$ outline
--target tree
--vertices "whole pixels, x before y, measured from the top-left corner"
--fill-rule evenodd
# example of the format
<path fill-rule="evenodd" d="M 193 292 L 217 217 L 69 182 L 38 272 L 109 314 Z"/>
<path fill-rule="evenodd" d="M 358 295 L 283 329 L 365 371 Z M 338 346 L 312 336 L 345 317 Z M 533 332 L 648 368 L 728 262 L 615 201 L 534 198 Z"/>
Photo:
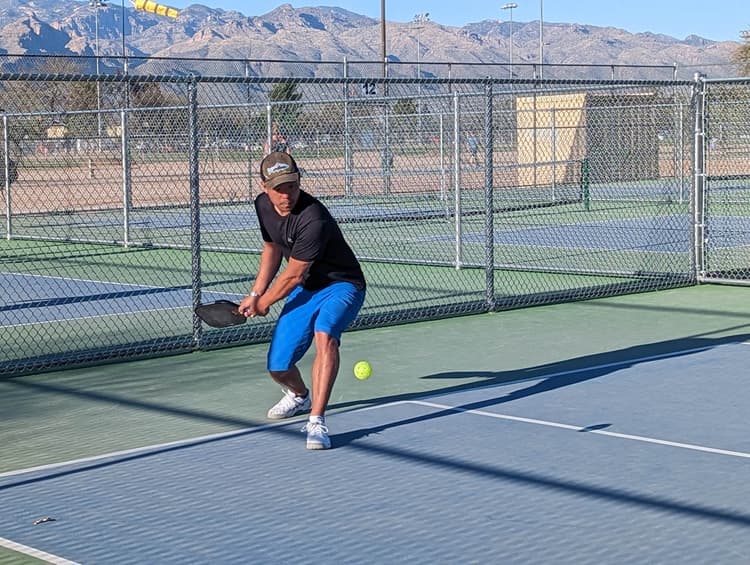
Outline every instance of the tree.
<path fill-rule="evenodd" d="M 135 82 L 131 85 L 130 92 L 130 102 L 133 107 L 160 107 L 168 105 L 167 97 L 161 88 L 160 84 L 153 82 Z M 172 102 L 174 103 L 175 96 L 172 96 Z"/>
<path fill-rule="evenodd" d="M 278 124 L 280 131 L 285 132 L 291 130 L 296 123 L 301 112 L 301 108 L 299 104 L 292 103 L 302 99 L 302 93 L 298 91 L 298 82 L 287 81 L 274 85 L 269 94 L 269 99 L 272 103 L 276 103 L 273 108 L 273 120 Z"/>
<path fill-rule="evenodd" d="M 748 32 L 743 32 L 742 35 L 744 41 L 738 48 L 733 57 L 734 61 L 740 66 L 740 73 L 742 76 L 746 76 L 750 75 L 750 31 Z"/>
<path fill-rule="evenodd" d="M 4 109 L 13 112 L 27 112 L 32 115 L 23 121 L 22 131 L 16 133 L 36 137 L 42 136 L 44 130 L 50 123 L 49 113 L 62 115 L 77 110 L 95 110 L 97 106 L 96 99 L 96 86 L 95 82 L 71 81 L 49 81 L 45 82 L 20 80 L 18 81 L 6 81 L 2 86 L 2 96 L 0 100 Z M 58 58 L 51 58 L 45 60 L 34 72 L 39 75 L 51 75 L 84 74 L 83 65 L 68 59 Z M 96 120 L 94 114 L 84 114 L 66 119 L 66 125 L 71 133 L 82 134 L 96 131 Z M 49 115 L 42 117 L 37 116 L 41 112 Z"/>
<path fill-rule="evenodd" d="M 12 111 L 37 111 L 60 112 L 78 109 L 90 109 L 96 107 L 95 88 L 95 83 L 59 81 L 51 81 L 43 83 L 27 81 L 14 81 L 3 84 L 4 96 L 4 109 Z M 83 74 L 84 70 L 80 64 L 69 60 L 55 58 L 51 58 L 44 61 L 34 73 L 40 75 Z"/>

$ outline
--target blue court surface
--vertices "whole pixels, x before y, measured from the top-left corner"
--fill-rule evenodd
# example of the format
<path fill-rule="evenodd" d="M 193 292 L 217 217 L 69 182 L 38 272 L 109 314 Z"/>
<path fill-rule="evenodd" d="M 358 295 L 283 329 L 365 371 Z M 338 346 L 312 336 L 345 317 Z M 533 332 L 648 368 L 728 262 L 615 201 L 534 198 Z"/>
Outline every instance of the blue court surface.
<path fill-rule="evenodd" d="M 318 452 L 305 450 L 300 419 L 42 468 L 0 474 L 0 545 L 38 554 L 56 563 L 547 563 L 699 563 L 746 564 L 750 561 L 750 436 L 747 432 L 747 343 L 724 344 L 562 371 L 504 384 L 392 402 L 328 415 L 334 449 Z"/>
<path fill-rule="evenodd" d="M 16 273 L 0 273 L 0 285 L 6 292 L 0 299 L 0 327 L 7 326 L 121 314 L 192 307 L 192 291 L 190 287 L 159 287 Z M 208 302 L 220 299 L 241 299 L 240 295 L 221 292 L 202 292 L 203 301 Z"/>
<path fill-rule="evenodd" d="M 691 248 L 692 219 L 687 215 L 672 215 L 662 219 L 658 228 L 651 220 L 640 218 L 611 220 L 577 223 L 503 229 L 502 222 L 495 224 L 500 228 L 494 231 L 494 243 L 500 245 L 528 245 L 537 247 L 599 250 L 656 252 L 663 253 L 685 253 Z M 707 228 L 707 241 L 714 249 L 750 245 L 750 225 L 744 217 L 717 216 L 712 218 Z M 463 243 L 484 244 L 486 237 L 483 231 L 467 231 L 460 235 Z M 429 237 L 429 241 L 450 241 L 453 236 L 444 234 Z"/>

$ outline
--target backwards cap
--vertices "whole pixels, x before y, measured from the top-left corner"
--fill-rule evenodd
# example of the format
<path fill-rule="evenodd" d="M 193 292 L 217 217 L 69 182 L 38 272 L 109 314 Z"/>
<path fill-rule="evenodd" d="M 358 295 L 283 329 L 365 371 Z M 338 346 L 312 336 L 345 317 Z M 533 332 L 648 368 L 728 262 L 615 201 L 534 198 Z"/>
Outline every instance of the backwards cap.
<path fill-rule="evenodd" d="M 294 159 L 288 154 L 284 152 L 272 152 L 263 159 L 260 166 L 260 175 L 265 184 L 266 188 L 273 189 L 282 184 L 290 182 L 296 182 L 300 180 L 300 175 L 298 167 Z"/>

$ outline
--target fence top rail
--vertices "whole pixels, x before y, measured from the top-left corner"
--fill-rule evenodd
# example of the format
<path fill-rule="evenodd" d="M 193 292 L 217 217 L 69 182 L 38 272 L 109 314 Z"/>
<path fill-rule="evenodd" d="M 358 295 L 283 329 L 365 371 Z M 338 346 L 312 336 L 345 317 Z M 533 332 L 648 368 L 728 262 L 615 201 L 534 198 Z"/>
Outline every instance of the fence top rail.
<path fill-rule="evenodd" d="M 274 63 L 295 64 L 315 66 L 328 65 L 352 65 L 376 65 L 399 66 L 407 65 L 412 66 L 416 64 L 423 65 L 481 67 L 495 67 L 508 68 L 509 62 L 473 62 L 429 60 L 359 60 L 350 60 L 345 58 L 341 60 L 308 60 L 277 58 L 249 58 L 185 57 L 146 56 L 142 57 L 130 55 L 126 56 L 109 54 L 97 56 L 101 59 L 125 59 L 129 61 L 176 61 L 189 62 L 193 61 L 208 62 L 260 64 Z M 563 68 L 630 69 L 650 69 L 673 70 L 679 66 L 675 63 L 670 64 L 580 63 L 542 63 L 534 62 L 528 63 L 520 62 L 512 62 L 513 67 L 534 69 L 542 66 L 546 69 Z M 30 53 L 6 53 L 1 55 L 1 59 L 17 58 L 28 59 L 38 58 L 43 59 L 53 59 L 57 58 L 91 60 L 96 59 L 97 55 L 83 55 Z"/>
<path fill-rule="evenodd" d="M 457 84 L 532 85 L 538 87 L 547 85 L 556 86 L 570 85 L 581 86 L 685 86 L 695 84 L 690 80 L 674 80 L 612 79 L 608 80 L 596 79 L 514 79 L 494 77 L 476 78 L 427 78 L 339 77 L 305 77 L 291 78 L 287 76 L 266 77 L 212 76 L 207 75 L 189 74 L 184 76 L 166 75 L 110 75 L 79 73 L 0 73 L 0 81 L 13 81 L 36 82 L 42 81 L 59 82 L 72 82 L 139 83 L 150 82 L 187 84 L 192 83 L 257 84 L 297 83 L 302 84 L 365 84 L 369 83 L 388 84 L 420 84 L 424 85 Z M 730 82 L 737 79 L 726 79 Z"/>
<path fill-rule="evenodd" d="M 702 79 L 704 83 L 722 84 L 746 84 L 750 83 L 750 77 L 739 77 L 715 79 L 710 79 L 703 77 Z"/>

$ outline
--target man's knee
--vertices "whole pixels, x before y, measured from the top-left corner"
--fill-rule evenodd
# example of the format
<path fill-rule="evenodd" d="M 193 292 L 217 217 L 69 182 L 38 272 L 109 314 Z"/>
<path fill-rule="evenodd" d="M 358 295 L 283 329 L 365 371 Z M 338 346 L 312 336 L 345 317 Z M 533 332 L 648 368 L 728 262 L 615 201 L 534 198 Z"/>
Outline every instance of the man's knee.
<path fill-rule="evenodd" d="M 273 378 L 284 378 L 293 374 L 296 370 L 296 366 L 293 366 L 288 369 L 283 371 L 273 370 L 269 370 L 269 372 Z"/>
<path fill-rule="evenodd" d="M 316 331 L 314 339 L 315 339 L 316 348 L 319 350 L 328 349 L 332 348 L 337 349 L 339 345 L 339 340 L 335 337 L 326 332 L 322 331 Z"/>

